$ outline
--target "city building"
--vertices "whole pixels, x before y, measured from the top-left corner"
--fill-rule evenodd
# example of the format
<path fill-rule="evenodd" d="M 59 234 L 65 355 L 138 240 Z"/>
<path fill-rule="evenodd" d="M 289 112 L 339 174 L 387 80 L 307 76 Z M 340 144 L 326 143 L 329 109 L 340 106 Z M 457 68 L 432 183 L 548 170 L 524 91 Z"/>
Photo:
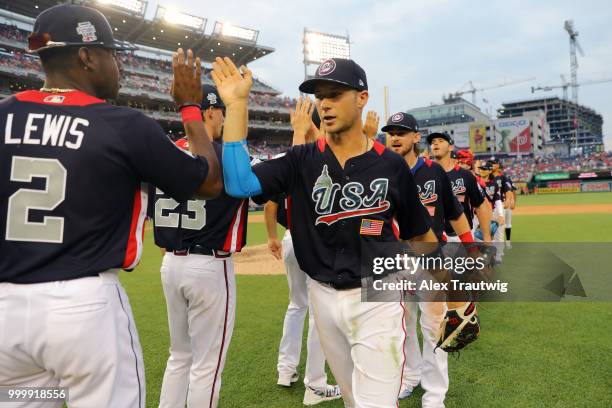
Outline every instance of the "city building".
<path fill-rule="evenodd" d="M 556 145 L 566 145 L 573 154 L 584 154 L 595 152 L 604 151 L 602 126 L 603 120 L 602 116 L 591 108 L 556 97 L 502 103 L 502 107 L 498 109 L 498 118 L 510 118 L 524 115 L 530 112 L 542 111 L 546 113 L 546 120 L 549 127 L 550 143 Z"/>

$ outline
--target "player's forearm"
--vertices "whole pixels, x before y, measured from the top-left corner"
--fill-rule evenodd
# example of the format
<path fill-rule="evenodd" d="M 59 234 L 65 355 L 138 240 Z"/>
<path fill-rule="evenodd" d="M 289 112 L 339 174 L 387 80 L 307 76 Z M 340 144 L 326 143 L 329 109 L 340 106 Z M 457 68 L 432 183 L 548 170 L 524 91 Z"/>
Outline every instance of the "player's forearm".
<path fill-rule="evenodd" d="M 277 232 L 277 214 L 278 204 L 272 201 L 268 201 L 264 207 L 264 216 L 267 233 L 268 239 L 278 239 Z"/>
<path fill-rule="evenodd" d="M 413 250 L 418 253 L 426 255 L 431 254 L 437 251 L 439 247 L 438 239 L 432 229 L 430 228 L 425 234 L 419 235 L 412 238 L 408 240 Z"/>
<path fill-rule="evenodd" d="M 208 199 L 216 198 L 221 192 L 223 188 L 220 165 L 212 145 L 201 120 L 192 120 L 184 122 L 184 128 L 189 140 L 189 147 L 191 152 L 207 160 L 208 164 L 208 173 L 204 182 L 200 187 L 197 194 L 197 198 Z"/>
<path fill-rule="evenodd" d="M 483 242 L 491 242 L 491 235 L 490 224 L 492 217 L 492 211 L 486 200 L 479 206 L 475 209 L 476 215 L 478 219 L 483 235 Z"/>
<path fill-rule="evenodd" d="M 245 198 L 262 194 L 262 187 L 260 182 L 256 175 L 252 170 L 245 140 L 231 142 L 224 142 L 223 149 L 223 160 L 222 160 L 225 191 L 228 195 L 239 198 Z"/>
<path fill-rule="evenodd" d="M 468 232 L 471 236 L 471 232 L 468 220 L 464 213 L 462 213 L 457 219 L 453 220 L 449 220 L 452 227 L 456 234 L 460 237 L 464 236 L 464 234 L 468 234 Z"/>
<path fill-rule="evenodd" d="M 248 127 L 248 103 L 246 99 L 244 100 L 237 101 L 226 107 L 226 113 L 223 131 L 223 142 L 238 142 L 246 139 Z"/>

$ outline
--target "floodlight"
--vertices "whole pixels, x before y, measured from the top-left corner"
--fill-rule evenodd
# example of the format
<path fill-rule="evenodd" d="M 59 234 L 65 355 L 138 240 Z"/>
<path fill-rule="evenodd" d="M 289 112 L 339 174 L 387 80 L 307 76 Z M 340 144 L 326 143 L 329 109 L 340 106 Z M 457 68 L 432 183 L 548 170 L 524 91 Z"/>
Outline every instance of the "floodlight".
<path fill-rule="evenodd" d="M 256 42 L 258 35 L 258 31 L 233 25 L 228 23 L 215 22 L 213 33 L 218 36 L 229 37 L 238 39 L 254 43 Z"/>
<path fill-rule="evenodd" d="M 98 3 L 122 10 L 131 12 L 136 13 L 143 16 L 146 6 L 146 2 L 138 0 L 97 0 Z"/>
<path fill-rule="evenodd" d="M 189 28 L 193 29 L 200 32 L 204 30 L 206 19 L 188 14 L 180 11 L 172 7 L 167 7 L 159 5 L 157 9 L 156 16 L 155 20 L 162 20 L 169 24 L 178 25 Z"/>
<path fill-rule="evenodd" d="M 311 64 L 319 64 L 330 58 L 337 58 L 350 59 L 350 43 L 348 37 L 305 30 L 304 33 L 304 62 Z"/>

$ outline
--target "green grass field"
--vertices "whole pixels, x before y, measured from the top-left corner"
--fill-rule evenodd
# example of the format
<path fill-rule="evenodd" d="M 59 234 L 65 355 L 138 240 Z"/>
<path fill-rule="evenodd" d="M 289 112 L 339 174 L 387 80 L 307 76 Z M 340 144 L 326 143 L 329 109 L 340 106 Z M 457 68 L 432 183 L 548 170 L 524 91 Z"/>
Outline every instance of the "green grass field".
<path fill-rule="evenodd" d="M 612 304 L 600 302 L 562 303 L 525 303 L 481 303 L 480 312 L 482 327 L 481 339 L 472 345 L 459 358 L 449 360 L 450 386 L 445 405 L 450 408 L 491 407 L 612 407 L 612 344 L 609 329 L 612 318 Z M 220 407 L 272 407 L 285 408 L 302 406 L 303 385 L 300 380 L 290 390 L 276 386 L 276 370 L 277 352 L 288 295 L 285 276 L 238 276 L 238 303 L 235 329 L 223 377 Z M 147 407 L 157 406 L 169 343 L 165 305 L 159 274 L 161 258 L 149 234 L 141 266 L 132 273 L 122 273 L 122 280 L 129 294 L 144 351 L 147 381 Z M 556 241 L 611 242 L 612 214 L 588 214 L 513 217 L 513 241 Z M 597 193 L 519 197 L 519 205 L 544 205 L 586 203 L 612 203 L 612 194 Z M 265 242 L 265 231 L 263 223 L 249 225 L 248 243 L 252 245 Z M 414 395 L 401 403 L 400 407 L 420 407 L 421 391 L 419 387 Z M 323 407 L 343 407 L 340 401 L 319 405 Z M 303 362 L 299 371 L 303 377 Z"/>

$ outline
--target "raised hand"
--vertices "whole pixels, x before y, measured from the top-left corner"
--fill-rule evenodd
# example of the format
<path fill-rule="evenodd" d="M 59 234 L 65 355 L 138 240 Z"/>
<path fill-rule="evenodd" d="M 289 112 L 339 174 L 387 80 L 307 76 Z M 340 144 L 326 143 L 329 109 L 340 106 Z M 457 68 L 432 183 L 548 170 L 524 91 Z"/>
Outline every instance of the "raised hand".
<path fill-rule="evenodd" d="M 368 111 L 367 113 L 365 122 L 363 128 L 364 132 L 368 138 L 373 138 L 377 135 L 379 127 L 380 118 L 375 111 Z"/>
<path fill-rule="evenodd" d="M 245 65 L 241 66 L 239 70 L 231 59 L 226 57 L 223 58 L 217 57 L 213 63 L 213 69 L 211 76 L 224 103 L 228 108 L 233 104 L 237 102 L 247 103 L 250 90 L 253 82 L 252 73 Z"/>
<path fill-rule="evenodd" d="M 201 65 L 200 57 L 194 59 L 193 51 L 189 48 L 185 59 L 185 53 L 181 47 L 172 56 L 173 80 L 171 90 L 171 94 L 175 102 L 179 106 L 189 104 L 200 105 L 202 100 Z"/>
<path fill-rule="evenodd" d="M 301 137 L 306 137 L 307 134 L 312 131 L 314 125 L 312 121 L 312 116 L 315 106 L 309 97 L 299 97 L 295 110 L 291 109 L 290 112 L 290 122 L 295 135 Z"/>

